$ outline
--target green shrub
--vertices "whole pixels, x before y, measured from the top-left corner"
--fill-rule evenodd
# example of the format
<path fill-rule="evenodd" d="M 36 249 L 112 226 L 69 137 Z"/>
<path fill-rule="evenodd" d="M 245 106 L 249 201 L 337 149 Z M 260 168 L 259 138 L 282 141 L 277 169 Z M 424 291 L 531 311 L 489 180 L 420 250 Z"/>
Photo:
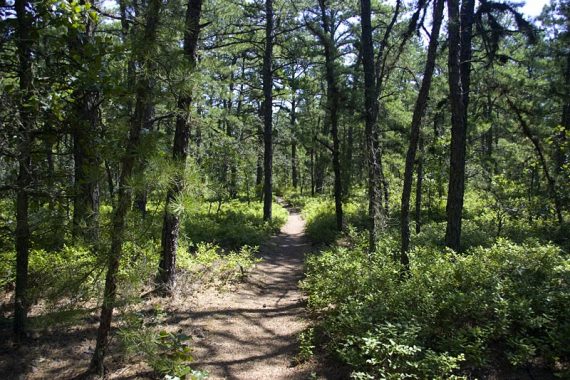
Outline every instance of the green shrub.
<path fill-rule="evenodd" d="M 180 379 L 199 380 L 207 378 L 207 373 L 202 371 L 193 370 L 190 365 L 193 360 L 192 351 L 190 344 L 191 338 L 183 333 L 173 333 L 156 328 L 153 324 L 147 324 L 145 317 L 142 313 L 130 313 L 123 317 L 125 323 L 123 327 L 119 330 L 118 335 L 127 356 L 132 357 L 139 357 L 149 364 L 152 369 L 164 378 L 175 379 Z M 151 316 L 160 319 L 160 314 Z"/>
<path fill-rule="evenodd" d="M 244 245 L 254 246 L 259 245 L 282 226 L 287 220 L 287 211 L 281 206 L 274 203 L 272 210 L 273 219 L 269 222 L 263 222 L 263 212 L 261 203 L 250 203 L 235 200 L 222 204 L 221 210 L 217 211 L 215 206 L 204 204 L 198 212 L 188 216 L 185 225 L 185 232 L 189 240 L 195 243 L 205 242 L 217 244 L 225 248 L 237 249 Z"/>
<path fill-rule="evenodd" d="M 32 302 L 36 302 L 39 298 L 54 302 L 68 296 L 72 301 L 85 300 L 94 295 L 93 282 L 100 274 L 102 266 L 97 257 L 87 248 L 79 246 L 65 246 L 61 249 L 56 251 L 49 251 L 38 249 L 31 250 L 29 257 L 29 295 Z M 3 252 L 0 256 L 0 287 L 4 287 L 15 282 L 15 268 L 16 264 L 15 253 L 11 252 Z"/>
<path fill-rule="evenodd" d="M 402 276 L 401 267 L 392 260 L 391 253 L 398 247 L 395 241 L 380 242 L 381 251 L 371 257 L 366 253 L 364 239 L 356 239 L 352 248 L 337 248 L 309 257 L 307 264 L 307 276 L 302 285 L 308 293 L 309 308 L 320 321 L 318 328 L 326 337 L 326 347 L 355 368 L 355 375 L 389 378 L 408 373 L 419 378 L 447 378 L 464 356 L 466 367 L 488 367 L 507 362 L 514 366 L 524 366 L 540 358 L 552 364 L 570 358 L 570 350 L 565 343 L 570 340 L 570 262 L 555 246 L 534 244 L 518 245 L 502 239 L 489 248 L 473 248 L 463 255 L 428 247 L 420 247 L 411 252 L 411 270 L 407 276 Z"/>
<path fill-rule="evenodd" d="M 333 201 L 327 198 L 320 197 L 314 198 L 301 198 L 300 204 L 303 204 L 303 208 L 302 215 L 306 222 L 306 232 L 309 238 L 315 243 L 320 243 L 329 244 L 334 243 L 340 234 L 336 227 L 336 223 L 335 206 Z M 354 228 L 363 229 L 366 227 L 366 208 L 360 203 L 355 200 L 343 202 L 343 211 L 345 220 L 345 224 L 350 225 Z"/>
<path fill-rule="evenodd" d="M 225 284 L 243 280 L 249 270 L 257 263 L 261 261 L 256 255 L 259 247 L 242 246 L 239 250 L 226 252 L 216 245 L 207 243 L 198 244 L 194 253 L 191 253 L 186 250 L 179 250 L 178 257 L 178 266 L 190 273 L 190 274 L 207 282 L 216 281 Z"/>

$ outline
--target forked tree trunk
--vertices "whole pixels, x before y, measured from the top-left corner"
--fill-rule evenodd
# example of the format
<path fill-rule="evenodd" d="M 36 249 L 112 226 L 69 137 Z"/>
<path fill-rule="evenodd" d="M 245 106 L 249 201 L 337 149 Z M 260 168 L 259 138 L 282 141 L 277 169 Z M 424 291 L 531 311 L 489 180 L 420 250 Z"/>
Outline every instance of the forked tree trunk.
<path fill-rule="evenodd" d="M 179 96 L 178 109 L 173 147 L 173 158 L 176 168 L 172 184 L 167 193 L 162 232 L 162 248 L 157 279 L 158 287 L 165 294 L 170 294 L 175 287 L 176 281 L 176 253 L 178 245 L 180 218 L 171 208 L 173 203 L 184 189 L 185 166 L 188 155 L 188 146 L 190 135 L 190 108 L 192 100 L 192 94 L 184 92 Z M 196 64 L 196 53 L 198 38 L 200 30 L 200 21 L 202 0 L 190 0 L 187 7 L 184 34 L 184 55 L 189 65 L 190 75 Z"/>
<path fill-rule="evenodd" d="M 423 76 L 422 82 L 415 105 L 410 130 L 410 136 L 405 165 L 404 180 L 401 202 L 401 239 L 402 243 L 400 260 L 406 269 L 409 267 L 409 261 L 408 254 L 410 242 L 409 212 L 410 210 L 410 198 L 412 189 L 413 173 L 420 133 L 422 119 L 427 105 L 435 64 L 437 53 L 439 33 L 443 18 L 444 0 L 435 0 L 433 12 L 433 24 L 432 29 Z"/>
<path fill-rule="evenodd" d="M 149 0 L 146 10 L 144 32 L 135 47 L 133 53 L 136 57 L 136 61 L 141 63 L 142 69 L 135 85 L 136 89 L 136 100 L 134 116 L 132 120 L 126 145 L 126 152 L 121 161 L 121 172 L 119 180 L 117 204 L 112 220 L 111 248 L 109 254 L 104 293 L 95 350 L 93 354 L 88 372 L 104 375 L 104 359 L 106 354 L 112 319 L 117 293 L 117 276 L 121 259 L 124 240 L 126 217 L 132 202 L 132 191 L 129 183 L 132 178 L 141 138 L 141 132 L 144 127 L 145 114 L 145 107 L 150 101 L 150 73 L 145 71 L 149 64 L 149 56 L 155 44 L 160 11 L 162 6 L 161 0 Z"/>

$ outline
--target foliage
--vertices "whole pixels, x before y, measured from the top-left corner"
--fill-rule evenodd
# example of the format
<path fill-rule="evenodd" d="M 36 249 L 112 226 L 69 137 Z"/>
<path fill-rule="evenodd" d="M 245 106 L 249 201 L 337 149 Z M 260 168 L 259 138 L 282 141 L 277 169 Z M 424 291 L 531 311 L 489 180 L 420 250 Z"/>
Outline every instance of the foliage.
<path fill-rule="evenodd" d="M 190 363 L 194 360 L 192 354 L 192 350 L 190 346 L 191 337 L 181 333 L 173 333 L 159 329 L 147 322 L 147 318 L 140 313 L 133 313 L 125 317 L 126 322 L 124 327 L 120 329 L 119 334 L 122 344 L 128 356 L 140 356 L 160 375 L 167 378 L 173 378 L 193 380 L 199 380 L 207 378 L 207 373 L 203 371 L 198 371 L 191 368 Z M 160 319 L 160 313 L 156 312 L 152 317 Z"/>
<path fill-rule="evenodd" d="M 257 263 L 261 261 L 256 255 L 258 250 L 257 247 L 243 246 L 238 250 L 226 252 L 222 250 L 219 246 L 209 243 L 199 243 L 196 248 L 196 251 L 192 253 L 186 250 L 180 250 L 178 258 L 178 266 L 187 271 L 196 279 L 200 279 L 205 282 L 212 281 L 216 281 L 225 284 L 243 280 L 249 270 Z"/>
<path fill-rule="evenodd" d="M 262 203 L 254 202 L 250 203 L 234 200 L 220 204 L 219 210 L 217 205 L 204 203 L 197 213 L 189 215 L 186 219 L 185 228 L 188 239 L 194 243 L 205 242 L 212 242 L 225 248 L 238 249 L 243 245 L 255 246 L 259 245 L 272 234 L 278 231 L 285 222 L 288 214 L 284 208 L 277 204 L 273 204 L 273 219 L 267 223 L 263 221 Z"/>
<path fill-rule="evenodd" d="M 41 299 L 54 303 L 66 298 L 69 303 L 73 304 L 78 301 L 85 301 L 96 295 L 99 289 L 95 286 L 102 270 L 102 266 L 97 257 L 87 248 L 79 246 L 65 246 L 59 251 L 48 251 L 40 249 L 32 250 L 30 254 L 29 270 L 30 276 L 30 298 L 33 303 Z M 0 286 L 4 288 L 14 283 L 15 279 L 15 252 L 2 252 L 0 256 Z"/>
<path fill-rule="evenodd" d="M 566 311 L 570 306 L 570 262 L 555 246 L 532 243 L 519 245 L 502 239 L 488 248 L 473 248 L 463 255 L 428 247 L 418 247 L 411 254 L 412 269 L 406 276 L 388 254 L 393 243 L 381 244 L 389 250 L 368 256 L 363 241 L 357 237 L 352 248 L 335 248 L 310 257 L 307 264 L 307 277 L 302 285 L 309 295 L 309 307 L 319 318 L 319 327 L 327 337 L 326 347 L 345 362 L 354 366 L 355 376 L 374 378 L 409 374 L 422 378 L 447 378 L 465 358 L 464 368 L 492 366 L 503 363 L 521 367 L 540 358 L 553 365 L 559 360 L 568 360 L 570 352 L 562 342 L 570 340 L 570 320 Z"/>
<path fill-rule="evenodd" d="M 290 201 L 296 206 L 302 206 L 302 215 L 306 223 L 306 232 L 309 238 L 315 243 L 320 243 L 329 244 L 334 243 L 339 236 L 339 232 L 336 227 L 334 202 L 330 199 L 325 197 L 314 197 L 316 198 L 296 196 L 297 197 L 291 197 Z M 343 207 L 345 215 L 346 223 L 356 227 L 365 228 L 365 210 L 360 204 L 358 199 L 352 199 L 344 202 Z"/>

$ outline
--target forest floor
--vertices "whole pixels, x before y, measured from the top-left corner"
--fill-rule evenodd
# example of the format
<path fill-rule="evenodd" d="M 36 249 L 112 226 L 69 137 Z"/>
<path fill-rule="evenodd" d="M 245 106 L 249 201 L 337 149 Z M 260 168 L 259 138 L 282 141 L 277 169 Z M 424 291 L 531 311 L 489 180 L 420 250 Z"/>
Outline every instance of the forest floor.
<path fill-rule="evenodd" d="M 195 369 L 208 371 L 210 379 L 300 379 L 339 379 L 345 377 L 333 368 L 325 368 L 315 360 L 299 363 L 297 356 L 299 350 L 298 335 L 307 325 L 304 295 L 297 286 L 303 275 L 304 257 L 312 249 L 304 234 L 304 222 L 296 211 L 290 209 L 288 220 L 281 232 L 267 241 L 260 249 L 261 262 L 248 274 L 244 282 L 226 287 L 211 286 L 206 287 L 182 281 L 175 296 L 167 300 L 155 297 L 145 300 L 139 311 L 155 310 L 160 306 L 167 318 L 160 325 L 167 331 L 181 333 L 191 337 L 194 361 L 191 366 Z M 84 309 L 78 323 L 33 332 L 29 343 L 18 348 L 10 344 L 10 328 L 5 325 L 0 327 L 0 379 L 77 379 L 87 367 L 92 352 L 98 319 L 98 308 Z M 122 355 L 118 339 L 113 338 L 106 363 L 108 379 L 151 379 L 156 378 L 149 366 L 135 357 L 127 358 Z"/>
<path fill-rule="evenodd" d="M 310 249 L 310 245 L 306 240 L 304 234 L 304 222 L 298 213 L 291 211 L 288 220 L 281 232 L 261 247 L 261 256 L 263 260 L 248 277 L 246 283 L 242 284 L 233 292 L 218 293 L 213 287 L 197 296 L 195 306 L 188 319 L 188 323 L 201 338 L 194 341 L 195 359 L 194 367 L 208 371 L 212 379 L 308 379 L 316 370 L 311 362 L 296 366 L 296 356 L 298 349 L 298 335 L 306 326 L 303 295 L 298 288 L 298 282 L 302 279 L 304 256 Z"/>

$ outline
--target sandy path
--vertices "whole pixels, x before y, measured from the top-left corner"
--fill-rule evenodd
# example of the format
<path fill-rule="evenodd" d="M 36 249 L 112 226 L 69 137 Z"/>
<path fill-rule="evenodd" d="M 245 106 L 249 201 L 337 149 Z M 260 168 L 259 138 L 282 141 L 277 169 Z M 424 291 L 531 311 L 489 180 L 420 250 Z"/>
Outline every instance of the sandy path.
<path fill-rule="evenodd" d="M 195 362 L 192 367 L 208 370 L 211 379 L 307 379 L 313 369 L 308 364 L 294 366 L 294 357 L 297 351 L 297 335 L 305 326 L 302 295 L 297 286 L 303 274 L 303 263 L 304 255 L 310 247 L 304 236 L 304 222 L 297 213 L 291 212 L 287 222 L 280 234 L 274 237 L 260 249 L 264 260 L 251 273 L 246 284 L 239 287 L 235 292 L 217 293 L 212 289 L 198 295 L 191 314 L 193 329 Z"/>

